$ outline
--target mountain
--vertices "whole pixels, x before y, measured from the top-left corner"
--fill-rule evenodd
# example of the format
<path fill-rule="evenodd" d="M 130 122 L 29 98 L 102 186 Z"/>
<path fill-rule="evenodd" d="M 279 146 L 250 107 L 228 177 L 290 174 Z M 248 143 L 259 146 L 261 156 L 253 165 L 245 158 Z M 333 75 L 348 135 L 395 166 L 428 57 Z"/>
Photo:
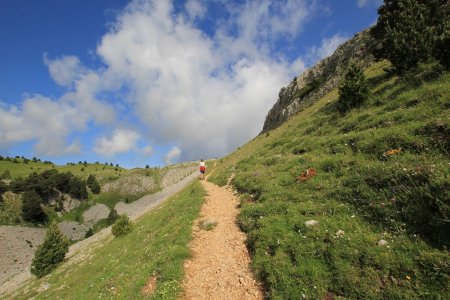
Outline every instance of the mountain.
<path fill-rule="evenodd" d="M 450 74 L 434 62 L 420 64 L 417 69 L 400 76 L 391 71 L 392 64 L 386 60 L 375 62 L 371 53 L 374 44 L 365 31 L 338 48 L 335 54 L 294 79 L 288 87 L 281 89 L 278 101 L 269 113 L 262 133 L 232 153 L 216 161 L 208 180 L 224 187 L 229 180 L 241 200 L 238 224 L 247 236 L 247 246 L 252 258 L 251 266 L 255 276 L 264 288 L 265 298 L 273 299 L 450 299 L 450 293 L 450 175 L 449 171 L 450 161 Z M 134 232 L 122 238 L 107 239 L 70 259 L 53 273 L 16 290 L 13 296 L 18 299 L 34 298 L 39 299 L 146 298 L 177 298 L 182 292 L 183 263 L 189 256 L 189 242 L 193 223 L 198 215 L 204 193 L 199 183 L 195 182 L 165 204 L 136 222 Z M 352 59 L 363 69 L 370 95 L 361 105 L 343 113 L 338 110 L 339 86 Z M 153 286 L 157 286 L 150 296 L 144 287 Z"/>
<path fill-rule="evenodd" d="M 332 55 L 323 59 L 314 66 L 308 69 L 298 76 L 294 78 L 289 85 L 280 89 L 279 96 L 276 102 L 267 115 L 263 127 L 263 133 L 279 126 L 285 121 L 295 114 L 309 106 L 322 97 L 337 87 L 350 61 L 357 63 L 361 67 L 366 68 L 374 63 L 374 57 L 372 53 L 376 46 L 376 41 L 370 36 L 370 28 L 357 34 L 351 39 L 340 45 Z"/>
<path fill-rule="evenodd" d="M 238 223 L 248 237 L 247 245 L 252 257 L 252 268 L 264 287 L 267 299 L 383 299 L 450 298 L 450 258 L 448 250 L 450 243 L 450 73 L 434 62 L 424 64 L 402 76 L 394 75 L 389 61 L 373 62 L 369 53 L 361 52 L 360 58 L 369 58 L 362 63 L 370 95 L 362 105 L 343 114 L 338 109 L 340 72 L 325 72 L 333 59 L 326 59 L 294 80 L 288 87 L 281 89 L 280 97 L 268 116 L 261 134 L 231 154 L 219 160 L 218 167 L 210 180 L 220 185 L 226 184 L 228 178 L 233 177 L 232 184 L 241 195 L 242 203 Z M 350 46 L 363 37 L 364 33 L 339 48 L 333 56 L 336 61 L 349 61 L 351 57 L 336 55 L 346 49 L 353 53 Z"/>

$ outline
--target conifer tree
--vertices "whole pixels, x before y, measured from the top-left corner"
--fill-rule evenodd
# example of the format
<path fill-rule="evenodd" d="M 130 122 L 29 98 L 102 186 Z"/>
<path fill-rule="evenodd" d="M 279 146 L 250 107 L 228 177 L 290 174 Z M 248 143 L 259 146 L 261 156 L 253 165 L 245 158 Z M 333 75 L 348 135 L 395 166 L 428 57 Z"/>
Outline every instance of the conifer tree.
<path fill-rule="evenodd" d="M 35 275 L 39 278 L 51 272 L 64 258 L 69 249 L 69 243 L 66 237 L 62 233 L 57 226 L 56 222 L 52 222 L 52 223 L 47 231 L 44 241 L 37 249 L 31 266 L 31 273 Z"/>
<path fill-rule="evenodd" d="M 374 53 L 376 57 L 380 59 L 385 58 L 389 59 L 397 73 L 401 74 L 415 67 L 421 62 L 426 62 L 431 58 L 433 49 L 433 30 L 429 23 L 430 14 L 429 9 L 419 1 L 413 0 L 385 0 L 383 5 L 378 9 L 379 18 L 375 27 L 372 32 L 375 38 L 381 41 L 381 47 Z"/>
<path fill-rule="evenodd" d="M 111 231 L 112 229 L 112 234 L 116 237 L 120 236 L 125 235 L 132 231 L 132 224 L 130 220 L 126 214 L 119 216 L 116 221 L 113 225 Z"/>
<path fill-rule="evenodd" d="M 87 180 L 87 186 L 91 189 L 92 193 L 97 194 L 99 194 L 101 190 L 101 188 L 94 175 L 90 174 Z"/>
<path fill-rule="evenodd" d="M 8 188 L 4 182 L 2 181 L 0 181 L 0 202 L 4 201 L 3 200 L 3 196 L 2 198 L 3 193 L 5 193 L 8 189 Z"/>
<path fill-rule="evenodd" d="M 365 102 L 369 96 L 369 91 L 367 82 L 362 69 L 355 64 L 356 63 L 351 62 L 348 68 L 347 72 L 343 81 L 339 88 L 339 92 L 338 109 L 342 114 L 353 108 L 361 106 L 363 102 Z"/>
<path fill-rule="evenodd" d="M 47 217 L 41 206 L 42 200 L 38 193 L 34 190 L 24 192 L 22 196 L 22 215 L 24 220 L 34 222 L 40 222 L 44 221 Z"/>

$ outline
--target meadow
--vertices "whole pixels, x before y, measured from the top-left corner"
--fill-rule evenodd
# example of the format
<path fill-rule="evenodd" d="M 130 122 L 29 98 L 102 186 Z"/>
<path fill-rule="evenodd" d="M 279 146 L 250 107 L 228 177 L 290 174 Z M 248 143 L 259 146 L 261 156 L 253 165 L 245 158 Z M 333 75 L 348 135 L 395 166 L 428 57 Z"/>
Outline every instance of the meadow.
<path fill-rule="evenodd" d="M 241 211 L 238 223 L 248 237 L 247 245 L 252 257 L 252 267 L 257 277 L 264 285 L 267 299 L 331 299 L 336 296 L 345 299 L 445 299 L 450 298 L 450 257 L 447 249 L 450 245 L 450 73 L 430 78 L 421 72 L 401 79 L 387 72 L 390 63 L 384 61 L 374 65 L 364 72 L 370 86 L 370 98 L 359 108 L 342 115 L 336 109 L 337 89 L 293 117 L 278 128 L 261 134 L 231 154 L 219 160 L 215 172 L 210 180 L 222 186 L 233 173 L 232 183 L 241 194 Z M 298 177 L 313 168 L 317 175 L 303 181 Z M 317 221 L 316 225 L 308 226 L 306 221 Z"/>

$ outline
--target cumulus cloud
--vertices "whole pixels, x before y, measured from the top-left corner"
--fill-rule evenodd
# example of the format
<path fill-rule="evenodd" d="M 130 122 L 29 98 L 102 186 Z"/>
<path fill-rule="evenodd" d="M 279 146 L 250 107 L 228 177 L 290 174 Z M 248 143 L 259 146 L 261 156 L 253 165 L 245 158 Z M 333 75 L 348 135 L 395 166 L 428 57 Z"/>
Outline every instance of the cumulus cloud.
<path fill-rule="evenodd" d="M 79 129 L 84 126 L 82 118 L 78 114 L 76 109 L 72 106 L 66 103 L 53 101 L 49 98 L 39 95 L 35 95 L 24 100 L 21 107 L 12 106 L 9 109 L 0 107 L 0 147 L 5 148 L 15 143 L 31 140 L 37 140 L 36 149 L 37 153 L 47 155 L 78 153 L 81 146 L 78 142 L 72 142 L 67 146 L 67 140 L 68 136 L 73 129 Z"/>
<path fill-rule="evenodd" d="M 32 139 L 37 140 L 36 149 L 49 154 L 76 152 L 83 148 L 80 143 L 69 138 L 73 132 L 86 131 L 91 126 L 100 125 L 113 134 L 95 139 L 94 152 L 103 155 L 113 155 L 133 151 L 150 156 L 154 150 L 150 145 L 138 150 L 137 144 L 175 145 L 165 157 L 165 162 L 169 164 L 177 161 L 222 156 L 255 136 L 262 128 L 265 116 L 276 100 L 280 88 L 288 83 L 293 75 L 304 70 L 306 64 L 328 55 L 346 38 L 338 34 L 329 39 L 324 39 L 320 47 L 311 49 L 309 57 L 295 59 L 292 64 L 278 52 L 277 42 L 294 39 L 301 33 L 306 23 L 316 11 L 315 1 L 295 0 L 252 0 L 234 3 L 222 2 L 223 12 L 207 33 L 197 27 L 197 21 L 208 18 L 210 6 L 218 3 L 204 0 L 187 0 L 184 9 L 175 11 L 172 1 L 144 0 L 134 0 L 120 13 L 108 32 L 102 38 L 95 52 L 103 64 L 101 68 L 95 70 L 86 68 L 75 56 L 62 56 L 53 59 L 44 54 L 44 63 L 54 81 L 68 90 L 65 94 L 56 99 L 37 97 L 24 102 L 21 107 L 0 108 L 0 146 Z M 138 131 L 115 128 L 116 124 L 125 124 L 130 120 L 145 127 Z M 55 139 L 54 147 L 45 147 L 51 139 Z M 118 110 L 126 112 L 126 116 L 118 114 Z M 148 132 L 144 137 L 138 132 Z"/>
<path fill-rule="evenodd" d="M 207 10 L 206 7 L 201 1 L 197 0 L 188 0 L 186 3 L 185 7 L 189 17 L 193 20 L 199 18 L 197 19 L 201 19 L 204 17 Z"/>
<path fill-rule="evenodd" d="M 132 150 L 136 150 L 136 144 L 141 137 L 139 133 L 133 130 L 121 129 L 117 129 L 113 132 L 112 136 L 108 138 L 104 137 L 96 139 L 94 151 L 99 154 L 109 156 L 115 155 L 115 154 L 128 152 Z"/>
<path fill-rule="evenodd" d="M 55 82 L 61 86 L 71 87 L 76 79 L 78 79 L 83 69 L 77 56 L 63 56 L 59 58 L 55 59 L 50 59 L 46 52 L 44 55 L 44 63 L 48 68 L 51 77 Z"/>
<path fill-rule="evenodd" d="M 181 155 L 181 149 L 175 146 L 173 147 L 172 147 L 170 151 L 165 155 L 164 160 L 165 164 L 168 165 L 172 164 L 176 162 L 177 162 Z"/>
<path fill-rule="evenodd" d="M 309 8 L 305 1 L 286 1 L 285 6 L 280 5 L 278 1 L 249 1 L 239 6 L 225 5 L 231 14 L 211 37 L 198 30 L 190 19 L 174 15 L 171 3 L 167 1 L 134 1 L 119 17 L 112 31 L 103 37 L 97 52 L 108 67 L 104 78 L 113 78 L 129 85 L 133 96 L 129 100 L 137 116 L 152 132 L 157 142 L 177 144 L 182 151 L 182 159 L 196 159 L 200 156 L 205 157 L 222 155 L 256 135 L 261 129 L 266 113 L 275 101 L 280 87 L 289 81 L 290 68 L 287 63 L 273 58 L 267 37 L 279 35 L 293 36 L 301 30 L 301 24 L 307 19 Z M 190 17 L 201 14 L 199 9 L 200 1 L 187 2 Z"/>

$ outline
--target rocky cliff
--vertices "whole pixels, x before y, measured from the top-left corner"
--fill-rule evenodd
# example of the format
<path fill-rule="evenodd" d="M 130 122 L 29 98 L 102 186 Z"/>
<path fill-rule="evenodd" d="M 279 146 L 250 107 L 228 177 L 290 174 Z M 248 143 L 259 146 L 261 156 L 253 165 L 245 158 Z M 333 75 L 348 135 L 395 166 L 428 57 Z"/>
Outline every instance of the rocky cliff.
<path fill-rule="evenodd" d="M 299 76 L 295 77 L 291 83 L 286 87 L 281 88 L 278 99 L 272 108 L 268 113 L 263 128 L 263 133 L 277 127 L 296 113 L 304 109 L 338 86 L 341 78 L 351 60 L 355 62 L 364 69 L 374 63 L 374 59 L 372 52 L 375 46 L 375 42 L 371 37 L 368 29 L 357 34 L 351 39 L 340 45 L 332 55 L 322 60 L 314 66 L 305 71 Z"/>

